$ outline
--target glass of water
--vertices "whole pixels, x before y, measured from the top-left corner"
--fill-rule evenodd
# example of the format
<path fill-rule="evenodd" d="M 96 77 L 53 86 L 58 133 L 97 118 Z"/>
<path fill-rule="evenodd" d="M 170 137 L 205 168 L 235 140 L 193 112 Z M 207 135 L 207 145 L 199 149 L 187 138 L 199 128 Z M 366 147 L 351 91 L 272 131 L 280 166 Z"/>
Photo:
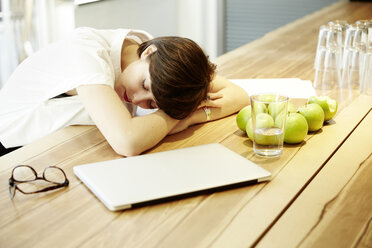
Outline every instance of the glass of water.
<path fill-rule="evenodd" d="M 283 148 L 285 122 L 286 122 L 288 103 L 288 97 L 286 96 L 275 94 L 259 94 L 250 96 L 251 102 L 253 144 L 254 152 L 259 155 L 267 157 L 276 157 L 281 155 Z"/>

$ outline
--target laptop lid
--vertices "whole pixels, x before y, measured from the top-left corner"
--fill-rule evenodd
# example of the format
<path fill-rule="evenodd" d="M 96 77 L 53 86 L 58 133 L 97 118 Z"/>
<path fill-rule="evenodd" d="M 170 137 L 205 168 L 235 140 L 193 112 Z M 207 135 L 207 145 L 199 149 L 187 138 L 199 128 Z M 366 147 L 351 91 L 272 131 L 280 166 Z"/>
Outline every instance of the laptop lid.
<path fill-rule="evenodd" d="M 220 144 L 214 143 L 210 144 L 125 158 L 76 166 L 73 169 L 75 174 L 105 205 L 109 209 L 113 211 L 146 205 L 205 193 L 209 193 L 269 180 L 271 173 Z"/>

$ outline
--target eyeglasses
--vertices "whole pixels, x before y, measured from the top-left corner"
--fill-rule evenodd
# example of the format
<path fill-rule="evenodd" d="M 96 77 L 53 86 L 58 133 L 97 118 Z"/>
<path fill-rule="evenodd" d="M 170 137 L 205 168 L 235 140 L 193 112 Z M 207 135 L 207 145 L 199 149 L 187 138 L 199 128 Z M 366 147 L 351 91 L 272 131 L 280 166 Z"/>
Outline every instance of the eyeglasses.
<path fill-rule="evenodd" d="M 45 168 L 41 177 L 37 175 L 35 169 L 30 166 L 26 165 L 19 165 L 13 168 L 11 176 L 9 179 L 9 193 L 11 198 L 14 198 L 16 191 L 17 190 L 24 194 L 31 194 L 49 191 L 68 186 L 69 182 L 64 171 L 60 168 L 55 166 L 50 166 Z M 42 181 L 50 183 L 53 185 L 45 186 L 40 185 L 35 182 L 39 180 L 44 180 Z"/>

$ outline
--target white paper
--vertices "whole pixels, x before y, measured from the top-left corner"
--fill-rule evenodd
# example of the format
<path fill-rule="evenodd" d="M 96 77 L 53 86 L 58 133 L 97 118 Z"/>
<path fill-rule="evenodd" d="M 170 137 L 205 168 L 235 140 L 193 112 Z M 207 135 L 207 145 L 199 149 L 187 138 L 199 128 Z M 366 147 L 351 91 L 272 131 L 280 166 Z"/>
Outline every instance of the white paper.
<path fill-rule="evenodd" d="M 306 99 L 311 96 L 315 96 L 316 94 L 315 90 L 312 85 L 312 82 L 307 80 L 303 80 L 296 78 L 272 78 L 270 79 L 228 79 L 232 82 L 243 88 L 250 96 L 255 94 L 268 93 L 273 93 L 285 95 L 291 98 L 301 98 Z"/>

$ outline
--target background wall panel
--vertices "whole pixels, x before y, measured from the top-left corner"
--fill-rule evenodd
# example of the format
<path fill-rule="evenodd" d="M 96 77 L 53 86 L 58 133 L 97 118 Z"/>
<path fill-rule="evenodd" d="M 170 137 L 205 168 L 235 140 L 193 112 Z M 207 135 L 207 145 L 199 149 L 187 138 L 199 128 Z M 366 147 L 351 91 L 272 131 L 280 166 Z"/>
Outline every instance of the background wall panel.
<path fill-rule="evenodd" d="M 263 36 L 266 33 L 295 20 L 331 4 L 340 1 L 338 0 L 225 0 L 225 25 L 226 29 L 225 44 L 225 52 L 229 51 L 256 39 Z"/>

